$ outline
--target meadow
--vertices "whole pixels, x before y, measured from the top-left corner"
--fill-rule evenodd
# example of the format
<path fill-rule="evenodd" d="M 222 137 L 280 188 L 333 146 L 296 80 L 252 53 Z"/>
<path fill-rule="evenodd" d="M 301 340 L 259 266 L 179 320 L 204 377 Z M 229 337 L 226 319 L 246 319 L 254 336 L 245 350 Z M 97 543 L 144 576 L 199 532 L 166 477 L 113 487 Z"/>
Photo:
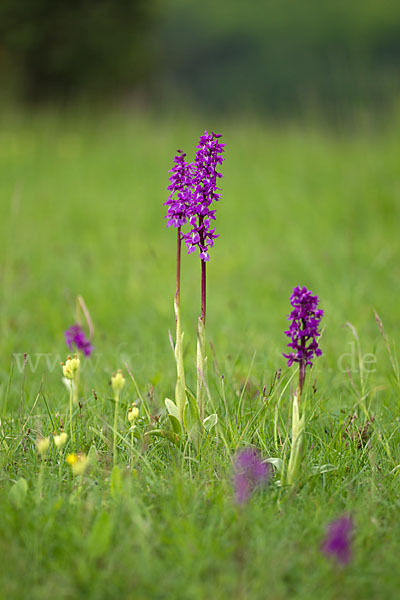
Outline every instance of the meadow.
<path fill-rule="evenodd" d="M 3 113 L 0 130 L 1 350 L 0 359 L 0 598 L 43 599 L 203 599 L 383 599 L 397 597 L 400 580 L 397 567 L 399 547 L 400 381 L 396 349 L 400 311 L 400 174 L 400 118 L 379 129 L 357 126 L 336 130 L 307 121 L 301 124 L 265 123 L 250 118 L 205 120 L 197 117 L 92 113 Z M 217 238 L 208 267 L 207 345 L 208 367 L 207 413 L 219 416 L 197 445 L 184 436 L 176 443 L 163 401 L 174 396 L 175 365 L 168 332 L 174 336 L 175 253 L 176 234 L 165 222 L 168 176 L 177 147 L 191 154 L 204 128 L 222 133 L 226 146 L 216 224 Z M 288 341 L 285 335 L 292 288 L 303 284 L 317 294 L 324 313 L 320 346 L 323 352 L 308 375 L 307 394 L 310 407 L 301 473 L 296 486 L 280 486 L 279 466 L 290 448 L 291 397 L 297 371 L 282 356 Z M 59 364 L 68 354 L 63 332 L 74 323 L 77 296 L 82 294 L 94 325 L 93 356 L 82 360 L 80 403 L 74 406 L 75 437 L 60 454 L 52 443 L 44 459 L 37 453 L 36 440 L 60 431 L 61 418 L 68 432 L 69 397 Z M 196 385 L 196 325 L 200 307 L 200 260 L 182 250 L 181 307 L 187 387 L 193 391 Z M 247 504 L 235 503 L 232 478 L 235 453 L 252 446 L 275 466 L 268 484 L 255 490 Z M 320 551 L 328 523 L 346 513 L 353 517 L 352 559 L 343 567 Z M 111 375 L 122 368 L 126 378 L 116 430 Z M 90 467 L 84 475 L 74 476 L 64 456 L 78 450 L 90 456 Z M 130 436 L 127 409 L 135 401 L 139 409 L 134 439 Z M 118 468 L 113 468 L 113 434 L 118 443 Z"/>

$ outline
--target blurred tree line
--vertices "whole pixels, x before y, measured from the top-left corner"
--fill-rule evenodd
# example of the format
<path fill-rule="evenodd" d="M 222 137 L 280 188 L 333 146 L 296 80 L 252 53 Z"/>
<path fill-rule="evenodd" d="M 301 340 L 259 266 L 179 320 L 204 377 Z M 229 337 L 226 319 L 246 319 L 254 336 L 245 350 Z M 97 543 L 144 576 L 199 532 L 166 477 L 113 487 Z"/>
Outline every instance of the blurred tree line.
<path fill-rule="evenodd" d="M 26 100 L 55 98 L 72 99 L 82 96 L 108 97 L 134 94 L 139 88 L 149 103 L 166 106 L 170 103 L 225 110 L 264 109 L 278 113 L 309 107 L 384 106 L 400 94 L 400 0 L 247 0 L 37 0 L 0 0 L 0 83 Z"/>
<path fill-rule="evenodd" d="M 167 90 L 175 89 L 175 98 L 182 97 L 200 104 L 239 111 L 247 107 L 265 108 L 276 113 L 287 112 L 311 107 L 332 109 L 366 105 L 380 107 L 398 95 L 400 90 L 400 0 L 243 0 L 188 2 L 181 0 L 169 0 L 174 9 L 165 11 L 165 18 L 160 29 L 163 45 L 168 45 L 168 53 L 163 54 L 161 71 Z"/>
<path fill-rule="evenodd" d="M 148 58 L 148 35 L 151 18 L 151 0 L 0 0 L 0 82 L 24 100 L 71 99 L 81 96 L 118 94 L 145 81 L 152 63 Z"/>

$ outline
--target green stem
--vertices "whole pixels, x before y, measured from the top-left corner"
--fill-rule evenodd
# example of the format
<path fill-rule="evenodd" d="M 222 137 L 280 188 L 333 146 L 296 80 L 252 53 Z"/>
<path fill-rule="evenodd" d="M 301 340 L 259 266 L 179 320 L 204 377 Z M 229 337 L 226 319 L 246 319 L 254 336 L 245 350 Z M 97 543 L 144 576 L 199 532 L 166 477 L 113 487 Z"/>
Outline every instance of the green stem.
<path fill-rule="evenodd" d="M 73 403 L 76 404 L 77 404 L 79 399 L 78 395 L 79 385 L 79 370 L 78 370 L 75 375 L 73 382 L 73 387 L 72 385 L 73 393 Z"/>
<path fill-rule="evenodd" d="M 187 400 L 186 395 L 186 387 L 184 367 L 183 356 L 183 334 L 181 329 L 180 310 L 180 276 L 181 254 L 181 235 L 180 228 L 178 228 L 177 237 L 177 260 L 176 283 L 176 291 L 174 304 L 176 323 L 175 359 L 176 360 L 177 376 L 175 391 L 175 402 L 178 410 L 179 420 L 182 426 L 184 426 L 184 413 Z"/>
<path fill-rule="evenodd" d="M 59 498 L 61 495 L 61 489 L 62 471 L 62 450 L 60 450 L 59 453 L 59 480 L 58 484 L 59 494 Z"/>
<path fill-rule="evenodd" d="M 181 330 L 180 313 L 180 308 L 176 298 L 175 303 L 176 327 L 175 356 L 177 372 L 177 378 L 175 390 L 175 400 L 178 411 L 180 424 L 183 425 L 184 412 L 187 399 L 186 398 L 186 388 L 184 367 L 183 358 L 183 335 Z"/>
<path fill-rule="evenodd" d="M 132 424 L 131 429 L 131 470 L 133 467 L 133 453 L 134 435 L 134 427 Z"/>
<path fill-rule="evenodd" d="M 204 419 L 204 386 L 206 374 L 206 361 L 207 361 L 205 353 L 205 327 L 203 319 L 199 316 L 198 323 L 197 348 L 197 401 L 199 409 L 201 421 L 205 420 Z"/>
<path fill-rule="evenodd" d="M 201 421 L 203 421 L 205 409 L 204 404 L 204 386 L 206 379 L 206 365 L 205 342 L 206 305 L 206 261 L 201 260 L 201 311 L 198 323 L 197 350 L 197 400 L 199 408 Z M 203 233 L 201 231 L 200 235 L 202 247 L 204 245 Z M 200 219 L 200 226 L 203 221 L 203 216 Z"/>
<path fill-rule="evenodd" d="M 288 485 L 293 485 L 298 478 L 300 470 L 301 462 L 303 457 L 304 445 L 305 419 L 304 410 L 301 419 L 299 409 L 302 389 L 299 384 L 293 399 L 292 416 L 292 439 L 291 448 L 287 472 L 287 481 Z"/>
<path fill-rule="evenodd" d="M 70 419 L 70 434 L 71 442 L 73 443 L 75 442 L 73 428 L 73 420 L 72 422 L 73 416 L 73 404 L 74 390 L 73 392 L 74 383 L 72 379 L 69 381 L 71 382 L 70 393 L 70 401 L 69 405 Z"/>
<path fill-rule="evenodd" d="M 37 501 L 38 505 L 41 502 L 42 498 L 43 478 L 43 460 L 41 457 L 41 462 L 38 476 L 37 489 Z"/>
<path fill-rule="evenodd" d="M 113 461 L 114 467 L 117 463 L 117 449 L 116 445 L 117 435 L 118 415 L 119 399 L 119 392 L 115 392 L 115 401 L 114 422 L 113 443 Z"/>

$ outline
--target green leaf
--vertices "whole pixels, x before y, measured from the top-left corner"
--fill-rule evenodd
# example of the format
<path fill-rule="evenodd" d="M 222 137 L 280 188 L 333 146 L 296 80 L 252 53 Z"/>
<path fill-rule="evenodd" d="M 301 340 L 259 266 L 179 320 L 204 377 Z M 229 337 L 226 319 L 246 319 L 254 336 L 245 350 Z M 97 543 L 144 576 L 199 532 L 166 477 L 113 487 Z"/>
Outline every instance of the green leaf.
<path fill-rule="evenodd" d="M 205 429 L 209 431 L 211 429 L 217 424 L 218 420 L 218 415 L 214 413 L 205 418 L 203 422 Z"/>
<path fill-rule="evenodd" d="M 88 455 L 88 459 L 91 467 L 96 467 L 98 463 L 98 455 L 97 450 L 94 444 L 92 444 L 89 450 Z"/>
<path fill-rule="evenodd" d="M 110 545 L 113 526 L 109 513 L 102 512 L 97 517 L 93 525 L 88 538 L 88 552 L 91 558 L 98 558 L 106 553 Z"/>
<path fill-rule="evenodd" d="M 336 470 L 338 468 L 334 465 L 330 464 L 325 464 L 321 465 L 317 465 L 312 467 L 312 473 L 315 474 L 322 474 Z"/>
<path fill-rule="evenodd" d="M 115 465 L 112 470 L 110 480 L 110 489 L 111 495 L 114 500 L 120 496 L 123 487 L 121 471 L 117 465 Z"/>
<path fill-rule="evenodd" d="M 197 425 L 197 426 L 201 424 L 199 409 L 196 398 L 190 390 L 187 390 L 187 394 L 188 404 L 186 405 L 185 416 L 185 420 L 189 430 L 193 425 Z"/>
<path fill-rule="evenodd" d="M 28 489 L 28 482 L 23 478 L 19 478 L 13 485 L 10 489 L 8 495 L 9 499 L 17 508 L 21 508 L 24 502 Z"/>
<path fill-rule="evenodd" d="M 173 415 L 171 414 L 169 414 L 169 418 L 173 429 L 175 433 L 180 434 L 182 430 L 179 420 Z"/>
<path fill-rule="evenodd" d="M 281 458 L 275 457 L 277 458 L 272 457 L 271 458 L 267 458 L 265 462 L 272 464 L 278 473 L 282 473 L 283 467 L 283 461 Z"/>
<path fill-rule="evenodd" d="M 180 434 L 182 429 L 179 418 L 179 410 L 176 404 L 170 399 L 166 398 L 165 401 L 165 405 L 167 409 L 169 418 L 173 429 L 175 433 Z"/>
<path fill-rule="evenodd" d="M 165 405 L 169 415 L 173 415 L 179 422 L 179 413 L 178 408 L 175 403 L 171 400 L 167 398 L 165 400 Z"/>
<path fill-rule="evenodd" d="M 179 436 L 174 432 L 167 430 L 163 430 L 160 429 L 156 430 L 152 430 L 145 433 L 145 436 L 149 435 L 162 438 L 170 442 L 171 442 L 178 447 L 181 445 Z"/>

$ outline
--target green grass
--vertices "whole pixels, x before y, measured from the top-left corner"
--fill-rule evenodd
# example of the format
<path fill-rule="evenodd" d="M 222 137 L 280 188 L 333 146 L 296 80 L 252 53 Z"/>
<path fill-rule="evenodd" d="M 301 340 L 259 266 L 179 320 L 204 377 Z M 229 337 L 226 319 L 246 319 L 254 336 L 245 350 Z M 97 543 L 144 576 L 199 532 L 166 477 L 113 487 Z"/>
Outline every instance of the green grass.
<path fill-rule="evenodd" d="M 395 598 L 398 590 L 400 437 L 399 432 L 399 382 L 372 310 L 378 311 L 394 354 L 400 314 L 400 240 L 399 119 L 385 132 L 361 130 L 337 133 L 310 126 L 269 126 L 249 120 L 220 122 L 121 115 L 105 116 L 75 115 L 4 116 L 0 131 L 1 352 L 0 359 L 0 554 L 0 598 L 39 598 L 226 599 Z M 217 412 L 220 420 L 197 452 L 190 442 L 178 447 L 163 438 L 145 434 L 152 429 L 169 429 L 163 399 L 174 395 L 175 365 L 167 333 L 174 328 L 175 232 L 164 225 L 167 173 L 178 146 L 191 154 L 204 127 L 223 132 L 227 146 L 222 198 L 217 214 L 218 239 L 209 262 L 207 336 L 216 354 L 209 349 L 209 413 Z M 253 443 L 265 457 L 283 457 L 286 451 L 285 433 L 290 431 L 290 376 L 282 356 L 287 342 L 284 333 L 291 289 L 302 283 L 319 295 L 325 314 L 321 356 L 307 382 L 311 409 L 301 481 L 295 492 L 278 486 L 279 473 L 241 509 L 232 501 L 231 464 L 236 449 Z M 81 407 L 75 407 L 76 445 L 65 449 L 91 452 L 92 468 L 81 480 L 73 478 L 68 465 L 62 460 L 60 481 L 58 457 L 53 445 L 43 466 L 42 500 L 37 502 L 40 462 L 35 449 L 35 438 L 53 433 L 63 418 L 68 432 L 68 394 L 61 381 L 60 359 L 65 359 L 64 330 L 73 323 L 76 295 L 84 296 L 95 326 L 95 353 L 82 372 Z M 182 306 L 187 384 L 195 389 L 195 332 L 200 299 L 198 258 L 183 255 Z M 109 376 L 127 361 L 153 419 L 148 424 L 142 403 L 134 448 L 130 444 L 126 408 L 139 395 L 129 376 L 122 394 L 119 427 L 119 470 L 112 475 L 113 402 Z M 344 569 L 338 569 L 319 552 L 327 522 L 345 512 L 354 514 L 354 560 Z M 374 373 L 360 372 L 354 333 L 345 323 L 350 322 L 358 334 L 362 356 L 372 353 Z M 11 490 L 18 478 L 25 478 L 29 489 L 19 500 Z M 375 418 L 364 441 L 358 436 L 367 421 L 366 412 Z M 268 393 L 276 370 L 283 369 L 279 383 Z M 32 362 L 21 368 L 25 351 Z M 323 465 L 330 465 L 325 473 L 314 473 Z M 356 412 L 354 425 L 345 423 Z"/>

